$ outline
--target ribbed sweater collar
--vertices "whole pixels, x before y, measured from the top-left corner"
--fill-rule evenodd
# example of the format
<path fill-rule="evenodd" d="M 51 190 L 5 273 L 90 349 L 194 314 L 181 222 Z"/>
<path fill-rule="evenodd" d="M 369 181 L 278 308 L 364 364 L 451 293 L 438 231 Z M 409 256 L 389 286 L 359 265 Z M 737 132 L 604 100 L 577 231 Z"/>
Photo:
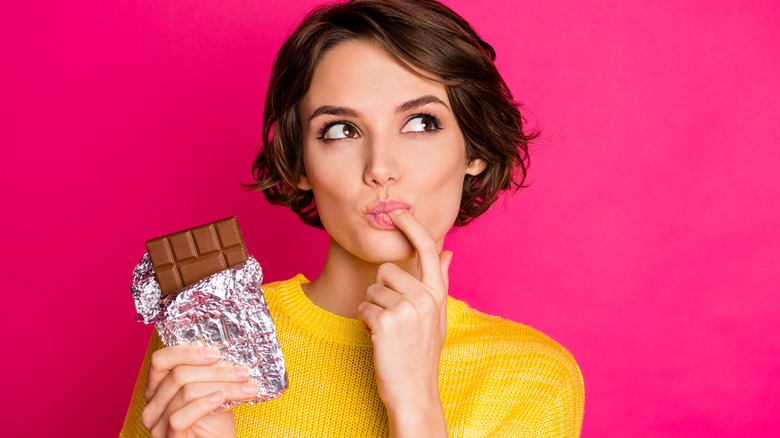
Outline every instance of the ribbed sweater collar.
<path fill-rule="evenodd" d="M 301 285 L 309 282 L 303 274 L 298 274 L 293 279 L 274 284 L 278 294 L 274 299 L 278 301 L 274 310 L 280 312 L 294 324 L 312 335 L 325 338 L 335 342 L 358 346 L 370 347 L 372 344 L 370 336 L 364 331 L 357 319 L 344 317 L 327 311 L 313 303 L 304 293 Z M 447 306 L 447 317 L 448 331 L 455 327 L 455 323 L 466 307 L 464 302 L 448 297 Z"/>

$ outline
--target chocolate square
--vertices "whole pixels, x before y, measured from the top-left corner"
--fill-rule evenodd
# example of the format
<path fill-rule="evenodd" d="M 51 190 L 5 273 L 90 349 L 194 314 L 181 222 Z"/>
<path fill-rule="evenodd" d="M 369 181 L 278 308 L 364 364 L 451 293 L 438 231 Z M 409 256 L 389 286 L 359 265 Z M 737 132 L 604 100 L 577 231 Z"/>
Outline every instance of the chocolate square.
<path fill-rule="evenodd" d="M 229 218 L 152 239 L 145 243 L 153 265 L 158 282 L 165 296 L 220 271 L 244 262 L 248 257 L 246 249 L 236 217 Z"/>

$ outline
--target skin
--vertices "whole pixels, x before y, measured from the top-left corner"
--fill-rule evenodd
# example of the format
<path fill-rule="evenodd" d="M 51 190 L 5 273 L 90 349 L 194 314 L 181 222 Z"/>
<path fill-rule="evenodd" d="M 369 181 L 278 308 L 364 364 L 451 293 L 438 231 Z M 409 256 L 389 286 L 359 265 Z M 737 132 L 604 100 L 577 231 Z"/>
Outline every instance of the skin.
<path fill-rule="evenodd" d="M 300 114 L 303 125 L 305 175 L 296 184 L 302 190 L 313 190 L 320 217 L 330 237 L 327 260 L 318 279 L 303 286 L 305 293 L 315 304 L 335 314 L 358 319 L 372 338 L 378 392 L 388 411 L 391 436 L 443 437 L 448 435 L 438 391 L 439 360 L 446 333 L 446 304 L 451 251 L 442 251 L 444 237 L 457 217 L 465 174 L 478 175 L 486 166 L 480 159 L 468 163 L 462 133 L 451 110 L 444 85 L 413 74 L 372 42 L 346 41 L 326 53 L 315 71 L 310 88 L 301 105 Z M 154 436 L 186 437 L 235 436 L 235 425 L 231 412 L 209 415 L 221 402 L 244 398 L 245 367 L 218 367 L 212 349 L 190 346 L 166 347 L 153 355 L 146 392 L 147 406 L 141 418 Z M 373 206 L 387 200 L 401 201 L 403 206 L 384 216 L 395 226 L 378 226 L 365 212 Z"/>

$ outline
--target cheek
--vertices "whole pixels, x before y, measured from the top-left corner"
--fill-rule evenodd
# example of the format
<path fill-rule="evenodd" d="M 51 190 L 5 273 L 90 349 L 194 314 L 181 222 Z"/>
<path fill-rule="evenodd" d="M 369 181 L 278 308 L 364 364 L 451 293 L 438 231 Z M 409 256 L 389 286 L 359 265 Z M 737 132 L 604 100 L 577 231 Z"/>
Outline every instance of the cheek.
<path fill-rule="evenodd" d="M 321 220 L 327 230 L 333 224 L 337 225 L 344 220 L 348 210 L 346 207 L 354 196 L 355 184 L 350 184 L 343 168 L 337 165 L 329 165 L 322 160 L 318 160 L 319 166 L 307 166 L 308 181 L 310 181 L 316 207 Z"/>
<path fill-rule="evenodd" d="M 437 241 L 444 237 L 456 220 L 459 211 L 465 175 L 463 171 L 465 164 L 452 162 L 450 166 L 443 166 L 434 173 L 429 166 L 423 174 L 427 176 L 428 182 L 423 186 L 428 187 L 425 198 L 423 208 L 418 217 L 427 227 L 432 236 Z"/>
<path fill-rule="evenodd" d="M 328 188 L 335 183 L 338 183 L 337 172 L 332 164 L 327 162 L 328 156 L 324 157 L 316 153 L 310 152 L 305 146 L 303 163 L 308 179 L 316 197 L 320 192 L 324 193 L 335 190 Z"/>

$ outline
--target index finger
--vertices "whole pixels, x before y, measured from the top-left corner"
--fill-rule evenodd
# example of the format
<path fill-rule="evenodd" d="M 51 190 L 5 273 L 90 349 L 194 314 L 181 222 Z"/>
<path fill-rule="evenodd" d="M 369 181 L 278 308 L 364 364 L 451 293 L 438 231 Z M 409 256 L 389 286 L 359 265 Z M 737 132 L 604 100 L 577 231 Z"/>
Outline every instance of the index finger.
<path fill-rule="evenodd" d="M 420 280 L 425 284 L 440 291 L 444 286 L 440 265 L 439 254 L 437 244 L 422 224 L 407 210 L 395 210 L 389 215 L 394 224 L 405 234 L 416 251 L 419 262 L 420 270 Z"/>
<path fill-rule="evenodd" d="M 151 358 L 149 370 L 147 376 L 147 391 L 154 393 L 162 380 L 166 377 L 174 367 L 181 365 L 209 365 L 217 362 L 219 355 L 219 351 L 212 348 L 193 345 L 176 345 L 158 350 L 153 353 Z"/>

